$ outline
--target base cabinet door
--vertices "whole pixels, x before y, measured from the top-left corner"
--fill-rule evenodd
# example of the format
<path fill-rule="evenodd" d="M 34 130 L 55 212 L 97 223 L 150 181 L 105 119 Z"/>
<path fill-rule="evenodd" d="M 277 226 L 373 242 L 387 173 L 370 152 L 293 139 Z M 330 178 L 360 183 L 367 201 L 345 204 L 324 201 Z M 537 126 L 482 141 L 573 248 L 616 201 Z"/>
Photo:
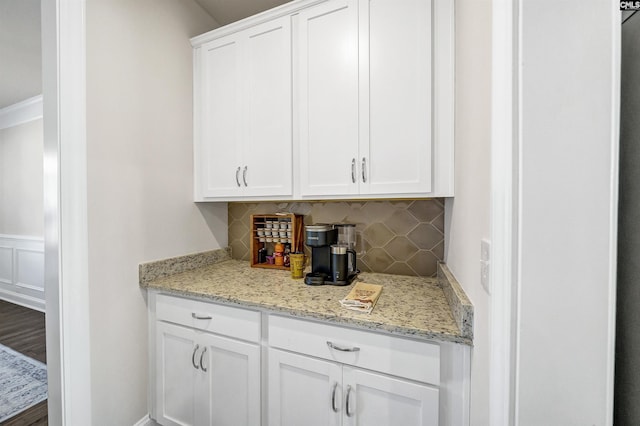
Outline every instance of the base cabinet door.
<path fill-rule="evenodd" d="M 345 366 L 343 370 L 343 386 L 345 394 L 344 425 L 376 426 L 393 425 L 420 426 L 438 426 L 439 393 L 437 388 L 363 370 L 352 368 Z"/>
<path fill-rule="evenodd" d="M 261 406 L 260 397 L 260 350 L 259 345 L 222 337 L 180 326 L 159 321 L 156 325 L 156 420 L 159 424 L 167 426 L 259 426 Z"/>
<path fill-rule="evenodd" d="M 199 347 L 196 342 L 196 334 L 194 330 L 158 321 L 156 325 L 156 375 L 157 379 L 156 402 L 156 410 L 157 422 L 163 425 L 180 426 L 196 425 L 195 416 L 195 411 L 197 396 L 195 384 L 199 371 L 195 369 L 192 362 L 196 357 L 196 351 Z"/>
<path fill-rule="evenodd" d="M 258 345 L 212 335 L 203 335 L 199 338 L 203 345 L 202 358 L 198 363 L 203 373 L 198 378 L 196 385 L 199 395 L 202 399 L 197 418 L 199 424 L 221 426 L 259 426 L 261 413 L 260 390 L 260 349 Z"/>
<path fill-rule="evenodd" d="M 269 377 L 268 410 L 269 426 L 339 426 L 341 422 L 342 411 L 341 374 L 341 367 L 336 363 L 314 359 L 309 357 L 269 348 Z"/>
<path fill-rule="evenodd" d="M 334 362 L 321 360 L 271 348 L 269 352 L 269 383 L 268 406 L 270 426 L 295 426 L 299 425 L 324 426 L 387 426 L 392 425 L 415 426 L 438 426 L 439 400 L 439 392 L 437 388 L 423 384 L 357 368 L 351 367 Z"/>

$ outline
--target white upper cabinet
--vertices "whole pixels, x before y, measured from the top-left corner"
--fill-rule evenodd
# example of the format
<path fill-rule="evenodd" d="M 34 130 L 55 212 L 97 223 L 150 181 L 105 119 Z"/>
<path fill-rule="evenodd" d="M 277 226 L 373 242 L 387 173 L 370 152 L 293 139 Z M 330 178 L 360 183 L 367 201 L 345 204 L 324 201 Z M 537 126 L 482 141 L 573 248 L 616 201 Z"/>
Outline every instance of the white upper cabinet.
<path fill-rule="evenodd" d="M 334 0 L 303 11 L 299 14 L 298 21 L 297 51 L 299 55 L 299 70 L 297 84 L 299 91 L 299 132 L 300 166 L 299 171 L 301 191 L 303 196 L 343 195 L 352 194 L 357 191 L 356 160 L 358 153 L 358 19 L 357 0 Z"/>
<path fill-rule="evenodd" d="M 192 39 L 195 50 L 195 200 L 259 200 L 421 197 L 453 196 L 453 0 L 298 0 Z"/>
<path fill-rule="evenodd" d="M 292 195 L 292 142 L 291 117 L 292 113 L 291 76 L 291 26 L 289 17 L 285 16 L 211 41 L 196 49 L 195 58 L 196 75 L 195 112 L 195 174 L 196 200 L 256 196 L 279 196 L 284 197 Z"/>
<path fill-rule="evenodd" d="M 432 139 L 431 42 L 431 5 L 428 0 L 361 0 L 360 19 L 360 151 L 359 159 L 360 176 L 360 194 L 387 194 L 428 193 L 432 191 Z"/>
<path fill-rule="evenodd" d="M 242 158 L 241 119 L 242 115 L 241 78 L 239 74 L 241 67 L 241 47 L 238 34 L 205 44 L 200 50 L 201 80 L 201 113 L 195 130 L 200 152 L 195 161 L 200 170 L 200 190 L 202 196 L 229 196 L 240 195 L 240 187 L 236 168 L 241 168 Z"/>
<path fill-rule="evenodd" d="M 432 8 L 430 0 L 370 0 L 336 1 L 300 13 L 299 45 L 300 61 L 298 87 L 300 94 L 300 192 L 303 197 L 332 196 L 380 196 L 425 195 L 433 192 L 432 83 Z"/>

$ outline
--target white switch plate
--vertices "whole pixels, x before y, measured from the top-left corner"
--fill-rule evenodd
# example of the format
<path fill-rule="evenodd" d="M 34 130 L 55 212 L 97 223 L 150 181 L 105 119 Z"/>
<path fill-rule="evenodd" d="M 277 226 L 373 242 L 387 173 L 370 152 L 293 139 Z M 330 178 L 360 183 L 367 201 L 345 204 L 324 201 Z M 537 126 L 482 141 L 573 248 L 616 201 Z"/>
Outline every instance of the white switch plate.
<path fill-rule="evenodd" d="M 483 238 L 481 241 L 480 263 L 481 269 L 481 283 L 486 292 L 490 295 L 491 293 L 491 285 L 490 262 L 491 244 L 489 240 Z"/>

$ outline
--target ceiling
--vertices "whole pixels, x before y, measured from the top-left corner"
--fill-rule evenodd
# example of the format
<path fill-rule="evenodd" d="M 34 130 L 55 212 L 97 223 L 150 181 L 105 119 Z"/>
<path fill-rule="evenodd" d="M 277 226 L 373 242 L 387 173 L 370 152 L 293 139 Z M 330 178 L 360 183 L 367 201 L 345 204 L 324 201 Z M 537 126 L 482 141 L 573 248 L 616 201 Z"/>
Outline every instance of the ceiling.
<path fill-rule="evenodd" d="M 291 0 L 194 0 L 221 25 L 225 25 L 253 15 L 258 13 L 289 2 Z"/>
<path fill-rule="evenodd" d="M 0 109 L 42 93 L 41 58 L 41 43 L 40 0 L 0 0 Z M 289 0 L 194 0 L 221 25 L 225 25 L 288 2 Z"/>

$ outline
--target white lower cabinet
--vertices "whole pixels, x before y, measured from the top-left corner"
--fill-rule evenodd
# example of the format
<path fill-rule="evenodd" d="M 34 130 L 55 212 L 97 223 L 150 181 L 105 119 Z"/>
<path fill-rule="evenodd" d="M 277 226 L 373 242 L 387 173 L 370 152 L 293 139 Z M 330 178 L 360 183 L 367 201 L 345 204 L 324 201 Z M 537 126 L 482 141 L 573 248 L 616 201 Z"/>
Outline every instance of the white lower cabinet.
<path fill-rule="evenodd" d="M 258 343 L 252 343 L 211 333 L 198 329 L 174 324 L 160 320 L 155 323 L 155 343 L 156 421 L 162 425 L 177 425 L 256 426 L 261 424 L 261 412 L 260 347 Z M 216 313 L 203 315 L 203 311 L 194 305 L 193 318 L 201 318 L 205 329 L 207 323 L 215 322 L 219 317 Z M 184 298 L 175 300 L 184 303 Z M 228 321 L 223 318 L 221 322 Z"/>
<path fill-rule="evenodd" d="M 440 378 L 439 345 L 312 322 L 271 315 L 269 319 L 268 406 L 269 426 L 294 426 L 303 424 L 317 426 L 363 425 L 370 426 L 400 425 L 407 426 L 437 426 L 439 417 L 439 382 Z"/>
<path fill-rule="evenodd" d="M 270 425 L 293 426 L 301 425 L 314 426 L 362 425 L 373 426 L 400 425 L 433 426 L 438 425 L 438 392 L 437 388 L 365 370 L 342 365 L 334 362 L 317 359 L 276 349 L 269 349 L 269 396 L 268 408 Z"/>
<path fill-rule="evenodd" d="M 423 341 L 245 309 L 162 294 L 151 291 L 149 295 L 150 317 L 150 359 L 151 417 L 161 425 L 270 426 L 440 426 L 468 425 L 468 401 L 465 388 L 455 384 L 468 381 L 468 348 L 452 351 L 456 345 Z"/>

